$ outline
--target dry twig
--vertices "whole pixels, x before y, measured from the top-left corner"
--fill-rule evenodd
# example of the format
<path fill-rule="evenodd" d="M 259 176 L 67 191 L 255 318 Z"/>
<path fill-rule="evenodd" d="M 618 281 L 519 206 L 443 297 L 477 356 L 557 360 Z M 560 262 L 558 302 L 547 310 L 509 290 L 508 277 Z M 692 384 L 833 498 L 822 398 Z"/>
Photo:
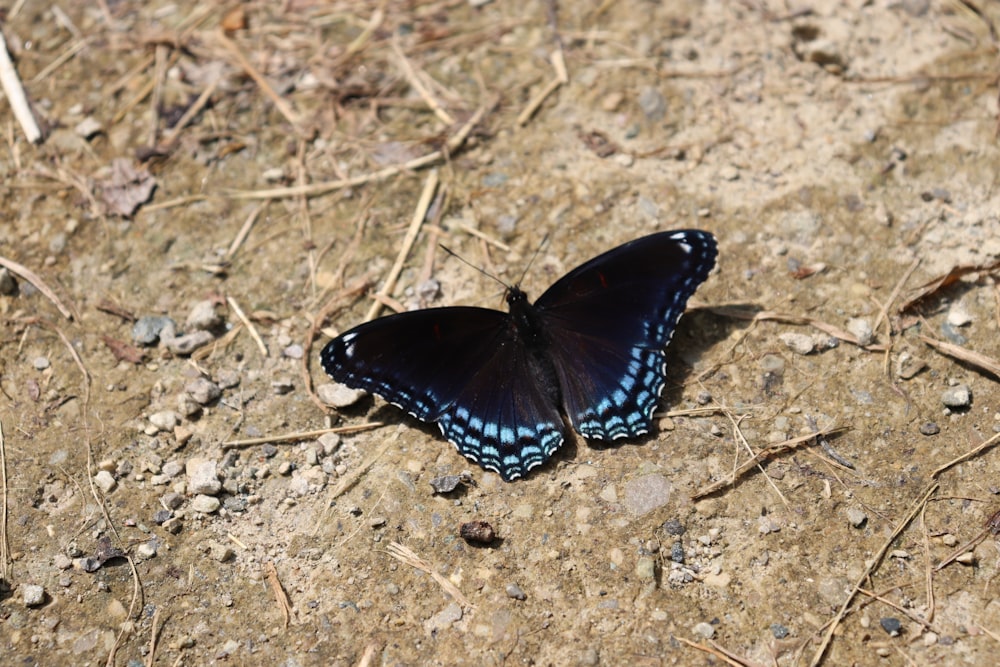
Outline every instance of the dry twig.
<path fill-rule="evenodd" d="M 13 273 L 19 275 L 29 282 L 52 302 L 66 319 L 70 320 L 74 320 L 74 313 L 62 303 L 56 295 L 38 275 L 26 267 L 18 263 L 0 256 L 0 265 L 6 268 Z"/>
<path fill-rule="evenodd" d="M 397 542 L 392 542 L 386 552 L 395 559 L 419 569 L 432 577 L 450 597 L 466 608 L 476 608 L 453 583 L 442 575 L 427 561 L 421 558 L 409 548 Z"/>
<path fill-rule="evenodd" d="M 29 143 L 36 143 L 41 137 L 41 131 L 35 119 L 28 102 L 23 85 L 9 54 L 5 38 L 0 30 L 0 83 L 14 115 L 20 125 Z"/>

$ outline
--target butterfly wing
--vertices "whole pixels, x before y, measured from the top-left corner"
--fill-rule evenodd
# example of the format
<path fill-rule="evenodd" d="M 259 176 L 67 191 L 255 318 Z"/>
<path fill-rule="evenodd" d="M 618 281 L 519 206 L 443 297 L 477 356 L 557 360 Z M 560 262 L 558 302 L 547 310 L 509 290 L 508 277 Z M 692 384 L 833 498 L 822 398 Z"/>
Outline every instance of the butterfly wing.
<path fill-rule="evenodd" d="M 549 337 L 549 353 L 561 387 L 563 408 L 577 431 L 586 437 L 605 440 L 639 435 L 647 432 L 665 380 L 665 349 L 690 297 L 716 264 L 717 244 L 713 234 L 697 230 L 660 232 L 629 242 L 595 258 L 568 273 L 545 292 L 535 304 Z"/>
<path fill-rule="evenodd" d="M 562 422 L 556 403 L 535 380 L 528 353 L 516 336 L 508 314 L 499 311 L 466 307 L 429 309 L 393 315 L 360 325 L 328 343 L 321 354 L 322 367 L 335 381 L 379 395 L 423 421 L 436 422 L 445 436 L 465 456 L 510 481 L 547 460 L 563 441 Z"/>

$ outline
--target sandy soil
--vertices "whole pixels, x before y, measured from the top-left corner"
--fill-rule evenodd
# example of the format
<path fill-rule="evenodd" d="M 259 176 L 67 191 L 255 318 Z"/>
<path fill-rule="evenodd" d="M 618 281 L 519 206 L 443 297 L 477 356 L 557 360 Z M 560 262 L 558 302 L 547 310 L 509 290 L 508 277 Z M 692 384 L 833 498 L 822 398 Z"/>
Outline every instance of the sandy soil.
<path fill-rule="evenodd" d="M 28 145 L 6 103 L 0 103 L 5 150 L 0 155 L 0 258 L 21 265 L 0 297 L 0 414 L 5 485 L 0 595 L 0 651 L 6 664 L 547 664 L 721 664 L 723 650 L 738 664 L 993 664 L 1000 639 L 999 545 L 987 524 L 1000 505 L 998 378 L 982 363 L 945 356 L 926 339 L 994 358 L 1000 357 L 995 269 L 971 271 L 913 305 L 917 288 L 959 266 L 989 267 L 1000 255 L 996 5 L 949 2 L 560 2 L 554 19 L 547 2 L 303 2 L 245 4 L 245 17 L 185 0 L 91 7 L 26 3 L 7 10 L 1 27 L 46 137 Z M 580 261 L 650 231 L 690 226 L 711 230 L 720 240 L 719 270 L 704 284 L 674 337 L 659 429 L 651 438 L 606 449 L 572 442 L 527 479 L 508 484 L 462 459 L 436 431 L 371 398 L 340 412 L 313 401 L 322 343 L 362 320 L 395 261 L 432 169 L 439 194 L 389 296 L 390 305 L 502 304 L 497 285 L 437 249 L 440 242 L 507 281 L 517 281 L 546 234 L 549 240 L 522 283 L 534 295 Z M 728 478 L 754 452 L 818 429 L 841 431 L 778 453 L 706 498 L 698 490 Z M 133 339 L 137 318 L 162 317 L 206 344 L 192 352 L 168 331 L 148 347 Z M 487 520 L 500 536 L 492 546 L 470 546 L 458 536 L 460 524 Z M 225 444 L 372 422 L 378 428 L 259 444 Z M 428 481 L 467 470 L 474 482 L 436 496 Z M 556 51 L 568 74 L 530 115 L 524 111 L 557 78 Z"/>

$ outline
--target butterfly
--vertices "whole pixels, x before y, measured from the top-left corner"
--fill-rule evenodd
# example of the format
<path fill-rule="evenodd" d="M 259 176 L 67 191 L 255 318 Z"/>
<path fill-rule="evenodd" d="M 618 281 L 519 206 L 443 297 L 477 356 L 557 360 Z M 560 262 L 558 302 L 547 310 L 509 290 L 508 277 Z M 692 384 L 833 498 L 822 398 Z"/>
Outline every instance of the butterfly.
<path fill-rule="evenodd" d="M 546 461 L 563 442 L 568 424 L 585 438 L 603 440 L 635 437 L 647 432 L 666 377 L 665 349 L 692 293 L 706 280 L 716 263 L 717 245 L 714 235 L 697 229 L 658 232 L 629 242 L 601 254 L 564 275 L 532 304 L 518 285 L 507 288 L 505 299 L 510 312 L 474 307 L 432 308 L 396 314 L 361 324 L 329 342 L 321 352 L 322 368 L 337 382 L 378 395 L 422 421 L 437 423 L 445 437 L 467 458 L 511 481 Z"/>

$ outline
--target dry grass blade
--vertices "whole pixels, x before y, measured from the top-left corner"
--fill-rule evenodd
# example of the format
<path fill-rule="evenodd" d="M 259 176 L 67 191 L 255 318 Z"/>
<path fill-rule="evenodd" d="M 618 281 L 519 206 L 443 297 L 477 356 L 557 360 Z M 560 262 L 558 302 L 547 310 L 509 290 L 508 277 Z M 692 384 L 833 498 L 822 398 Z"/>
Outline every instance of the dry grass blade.
<path fill-rule="evenodd" d="M 716 646 L 707 646 L 687 639 L 679 636 L 674 636 L 673 638 L 686 645 L 709 654 L 717 658 L 734 667 L 755 667 L 757 664 L 746 659 L 735 656 L 728 651 L 726 651 Z"/>
<path fill-rule="evenodd" d="M 519 115 L 517 119 L 517 124 L 522 126 L 527 124 L 547 98 L 560 87 L 568 83 L 569 79 L 562 48 L 554 50 L 550 58 L 552 64 L 556 72 L 556 76 L 532 99 Z"/>
<path fill-rule="evenodd" d="M 1000 379 L 1000 364 L 995 359 L 951 343 L 940 341 L 921 335 L 920 339 L 931 347 L 944 354 L 959 360 L 991 375 L 996 379 Z"/>
<path fill-rule="evenodd" d="M 298 186 L 248 191 L 232 191 L 229 196 L 236 199 L 279 199 L 302 196 L 309 197 L 319 196 L 340 189 L 347 188 L 383 180 L 404 172 L 415 170 L 438 163 L 462 146 L 474 127 L 480 122 L 487 111 L 495 105 L 496 99 L 480 107 L 469 119 L 456 134 L 447 141 L 446 149 L 434 151 L 428 154 L 397 165 L 392 165 L 377 171 L 350 178 Z"/>
<path fill-rule="evenodd" d="M 222 442 L 221 446 L 223 450 L 273 443 L 292 443 L 314 439 L 329 433 L 355 433 L 384 426 L 383 422 L 369 422 L 364 424 L 298 432 L 280 435 Z"/>
<path fill-rule="evenodd" d="M 954 267 L 944 274 L 914 289 L 900 307 L 898 312 L 905 312 L 913 307 L 923 300 L 934 294 L 940 290 L 957 282 L 966 275 L 993 271 L 1000 268 L 1000 260 L 989 264 L 977 265 L 964 265 Z"/>
<path fill-rule="evenodd" d="M 739 466 L 728 479 L 716 482 L 704 487 L 691 496 L 694 501 L 733 485 L 747 472 L 774 456 L 782 452 L 794 449 L 804 444 L 812 442 L 819 438 L 844 431 L 845 429 L 838 427 L 818 431 L 782 442 L 773 445 L 757 453 L 750 459 Z"/>
<path fill-rule="evenodd" d="M 272 562 L 265 563 L 265 570 L 268 583 L 283 615 L 283 624 L 286 629 L 289 625 L 293 606 L 289 598 L 280 581 L 276 568 Z"/>
<path fill-rule="evenodd" d="M 26 267 L 18 263 L 0 256 L 0 265 L 6 268 L 10 271 L 20 276 L 29 282 L 52 302 L 66 319 L 70 320 L 74 320 L 74 313 L 61 302 L 55 294 L 39 276 Z"/>
<path fill-rule="evenodd" d="M 294 128 L 298 129 L 300 121 L 299 116 L 286 101 L 271 86 L 266 79 L 250 62 L 240 49 L 238 45 L 226 36 L 221 30 L 215 34 L 218 40 L 236 59 L 247 75 L 251 77 L 261 90 L 275 105 L 279 111 Z"/>
<path fill-rule="evenodd" d="M 421 195 L 396 260 L 377 295 L 388 297 L 395 288 L 395 285 L 413 246 L 427 213 L 438 185 L 438 175 L 436 170 L 432 170 L 428 175 Z M 369 321 L 375 318 L 381 309 L 383 303 L 377 298 L 370 308 L 364 320 Z"/>
<path fill-rule="evenodd" d="M 20 125 L 29 143 L 36 143 L 41 137 L 41 132 L 28 103 L 24 88 L 20 78 L 8 52 L 6 40 L 2 32 L 0 32 L 0 83 L 14 115 Z"/>
<path fill-rule="evenodd" d="M 6 460 L 5 451 L 6 453 L 2 420 L 0 420 L 0 483 L 2 487 L 0 497 L 0 579 L 9 583 L 13 572 L 13 562 L 10 555 L 8 528 L 8 489 Z"/>
<path fill-rule="evenodd" d="M 389 555 L 430 575 L 441 587 L 444 591 L 465 608 L 476 608 L 452 582 L 439 573 L 429 562 L 421 558 L 409 548 L 393 541 L 389 546 L 387 551 Z"/>
<path fill-rule="evenodd" d="M 227 296 L 227 302 L 237 316 L 249 332 L 251 337 L 255 341 L 263 357 L 268 357 L 268 350 L 261 337 L 252 323 L 238 304 L 233 298 Z"/>
<path fill-rule="evenodd" d="M 423 83 L 415 69 L 398 44 L 398 38 L 394 38 L 391 43 L 393 52 L 396 57 L 398 65 L 407 81 L 411 86 L 425 102 L 435 115 L 447 126 L 454 125 L 456 121 L 439 103 Z"/>

